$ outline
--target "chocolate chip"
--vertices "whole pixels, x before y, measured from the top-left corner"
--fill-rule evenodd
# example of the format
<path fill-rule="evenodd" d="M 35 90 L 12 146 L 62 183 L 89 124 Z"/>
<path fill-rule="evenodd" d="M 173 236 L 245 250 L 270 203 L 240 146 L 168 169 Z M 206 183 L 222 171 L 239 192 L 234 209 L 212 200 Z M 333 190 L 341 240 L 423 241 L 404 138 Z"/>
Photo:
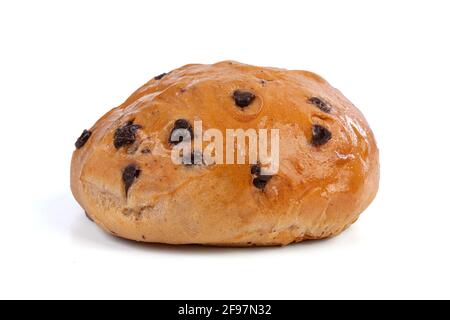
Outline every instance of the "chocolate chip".
<path fill-rule="evenodd" d="M 93 133 L 87 130 L 84 130 L 80 137 L 77 140 L 75 144 L 76 148 L 79 149 L 83 147 L 86 143 L 92 134 Z"/>
<path fill-rule="evenodd" d="M 88 219 L 93 222 L 94 222 L 94 221 L 88 213 L 89 212 L 85 211 L 85 214 Z"/>
<path fill-rule="evenodd" d="M 167 73 L 163 73 L 153 78 L 156 80 L 161 80 L 165 75 L 166 77 Z"/>
<path fill-rule="evenodd" d="M 257 177 L 259 180 L 268 182 L 272 177 L 271 175 L 258 175 Z"/>
<path fill-rule="evenodd" d="M 308 102 L 314 105 L 318 108 L 324 112 L 329 113 L 331 112 L 331 107 L 325 102 L 321 99 L 317 97 L 312 97 L 308 99 Z"/>
<path fill-rule="evenodd" d="M 187 120 L 183 119 L 179 119 L 175 121 L 174 125 L 174 129 L 190 129 L 191 127 L 190 123 Z"/>
<path fill-rule="evenodd" d="M 251 174 L 255 176 L 255 177 L 253 180 L 253 184 L 256 188 L 263 189 L 265 189 L 264 188 L 268 182 L 272 177 L 271 175 L 262 175 L 261 173 L 261 169 L 260 165 L 253 165 L 251 168 Z"/>
<path fill-rule="evenodd" d="M 114 135 L 114 145 L 116 149 L 118 149 L 126 145 L 130 145 L 134 143 L 136 139 L 135 133 L 136 133 L 138 129 L 143 128 L 139 125 L 135 124 L 133 124 L 133 121 L 129 121 L 128 123 L 121 127 L 117 129 Z"/>
<path fill-rule="evenodd" d="M 273 177 L 272 176 L 266 175 L 260 175 L 253 179 L 253 184 L 256 188 L 260 189 L 264 189 L 269 180 Z"/>
<path fill-rule="evenodd" d="M 255 98 L 256 96 L 251 92 L 239 90 L 235 90 L 237 91 L 234 91 L 233 96 L 236 105 L 242 108 L 249 106 Z"/>
<path fill-rule="evenodd" d="M 261 169 L 259 165 L 253 165 L 251 168 L 251 174 L 254 175 L 260 175 L 261 171 Z"/>
<path fill-rule="evenodd" d="M 132 164 L 130 164 L 123 170 L 122 177 L 125 187 L 125 191 L 126 195 L 128 195 L 128 191 L 134 182 L 139 176 L 141 171 L 140 170 L 136 165 Z"/>
<path fill-rule="evenodd" d="M 324 144 L 328 142 L 332 137 L 332 135 L 330 131 L 324 127 L 320 125 L 315 124 L 312 128 L 312 137 L 311 144 L 314 146 L 319 146 Z"/>
<path fill-rule="evenodd" d="M 191 125 L 187 120 L 183 119 L 179 119 L 175 121 L 174 126 L 170 134 L 169 141 L 169 143 L 177 145 L 175 144 L 177 144 L 183 141 L 184 137 L 182 136 L 178 136 L 179 140 L 178 141 L 172 140 L 173 135 L 176 130 L 188 130 L 191 140 L 192 140 L 194 136 L 193 129 Z"/>
<path fill-rule="evenodd" d="M 150 148 L 146 148 L 142 149 L 141 153 L 143 154 L 147 154 L 151 153 L 151 152 Z"/>

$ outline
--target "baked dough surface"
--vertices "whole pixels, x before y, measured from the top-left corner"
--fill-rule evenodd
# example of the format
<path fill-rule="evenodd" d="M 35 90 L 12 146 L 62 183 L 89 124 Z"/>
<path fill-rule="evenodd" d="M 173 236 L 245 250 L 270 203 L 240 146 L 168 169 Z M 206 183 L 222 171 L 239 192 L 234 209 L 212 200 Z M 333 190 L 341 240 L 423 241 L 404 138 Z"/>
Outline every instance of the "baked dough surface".
<path fill-rule="evenodd" d="M 252 246 L 284 245 L 309 239 L 322 239 L 338 234 L 353 223 L 374 198 L 378 189 L 379 175 L 378 149 L 372 132 L 360 111 L 337 90 L 320 77 L 310 72 L 257 67 L 230 61 L 225 61 L 211 65 L 188 65 L 151 80 L 135 92 L 123 104 L 107 113 L 89 130 L 80 137 L 71 163 L 71 189 L 76 199 L 94 221 L 105 230 L 117 236 L 137 241 L 176 244 L 201 244 L 231 246 Z M 204 129 L 215 128 L 223 132 L 227 129 L 271 128 L 280 129 L 280 170 L 261 188 L 256 187 L 251 164 L 235 165 L 175 165 L 171 159 L 172 144 L 168 141 L 175 122 L 184 118 L 191 123 L 201 119 Z M 248 107 L 241 108 L 233 95 L 238 90 L 255 94 Z M 329 139 L 319 132 L 323 141 L 314 145 L 314 126 L 325 128 L 330 134 Z"/>

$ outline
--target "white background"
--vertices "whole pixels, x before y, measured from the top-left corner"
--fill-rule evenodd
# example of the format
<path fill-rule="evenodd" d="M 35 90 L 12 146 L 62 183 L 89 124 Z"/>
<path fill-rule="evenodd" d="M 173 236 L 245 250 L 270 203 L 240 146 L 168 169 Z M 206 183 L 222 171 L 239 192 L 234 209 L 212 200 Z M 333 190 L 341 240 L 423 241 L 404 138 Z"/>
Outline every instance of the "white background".
<path fill-rule="evenodd" d="M 447 1 L 157 1 L 19 1 L 0 1 L 0 78 L 1 142 L 0 298 L 173 298 L 186 299 L 209 298 L 279 299 L 348 298 L 450 298 L 450 277 L 449 140 L 450 7 Z M 374 130 L 381 153 L 381 185 L 377 198 L 356 224 L 342 235 L 327 241 L 311 242 L 281 248 L 235 249 L 141 245 L 111 237 L 89 222 L 71 195 L 69 187 L 69 164 L 74 142 L 84 128 L 88 128 L 103 114 L 120 103 L 151 77 L 188 63 L 212 63 L 228 59 L 258 65 L 310 70 L 322 75 L 361 109 Z"/>

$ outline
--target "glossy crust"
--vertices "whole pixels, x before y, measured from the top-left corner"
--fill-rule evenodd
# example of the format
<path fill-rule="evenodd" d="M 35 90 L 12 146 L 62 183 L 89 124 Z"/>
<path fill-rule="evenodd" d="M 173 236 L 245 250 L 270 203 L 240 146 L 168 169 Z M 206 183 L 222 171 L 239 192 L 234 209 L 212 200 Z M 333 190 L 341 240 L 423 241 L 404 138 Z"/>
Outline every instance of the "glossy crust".
<path fill-rule="evenodd" d="M 173 71 L 159 79 L 153 79 L 138 90 L 124 103 L 103 116 L 90 130 L 92 134 L 86 143 L 74 152 L 71 167 L 71 188 L 76 199 L 94 221 L 104 229 L 117 236 L 138 241 L 174 244 L 202 244 L 232 246 L 251 246 L 283 245 L 309 239 L 322 239 L 338 234 L 354 222 L 376 195 L 379 179 L 378 149 L 372 132 L 360 111 L 337 90 L 320 77 L 310 72 L 257 67 L 230 61 L 226 61 L 211 65 L 188 65 Z M 203 120 L 203 129 L 216 128 L 224 132 L 228 128 L 276 128 L 280 130 L 280 170 L 262 190 L 252 184 L 251 165 L 186 166 L 173 164 L 170 157 L 171 147 L 168 138 L 176 119 Z M 136 143 L 116 149 L 113 142 L 116 130 L 131 120 L 142 127 L 136 131 Z M 317 147 L 311 143 L 313 125 L 320 125 L 332 132 L 332 139 Z M 248 108 L 243 109 L 236 106 L 233 96 L 234 90 L 248 90 L 257 96 Z M 131 164 L 140 167 L 139 175 L 126 193 L 122 176 L 123 169 Z M 332 109 L 328 114 L 310 101 L 310 97 L 319 97 Z"/>

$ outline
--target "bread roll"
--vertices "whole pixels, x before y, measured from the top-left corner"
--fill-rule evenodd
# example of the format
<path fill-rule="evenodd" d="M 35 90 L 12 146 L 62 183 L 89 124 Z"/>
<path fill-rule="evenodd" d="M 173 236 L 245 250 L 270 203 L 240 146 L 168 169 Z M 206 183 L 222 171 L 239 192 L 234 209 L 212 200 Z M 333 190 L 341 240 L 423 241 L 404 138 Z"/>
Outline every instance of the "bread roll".
<path fill-rule="evenodd" d="M 282 245 L 312 239 L 321 239 L 337 235 L 357 220 L 376 195 L 379 182 L 379 156 L 374 136 L 361 112 L 337 90 L 316 74 L 310 72 L 258 67 L 231 61 L 225 61 L 211 65 L 188 65 L 153 78 L 129 97 L 123 104 L 107 113 L 89 130 L 85 130 L 77 141 L 71 164 L 71 188 L 75 198 L 91 219 L 106 231 L 116 236 L 137 241 L 173 244 L 198 244 L 228 246 L 261 246 Z M 242 164 L 206 163 L 202 157 L 208 143 L 202 135 L 211 128 L 224 134 L 223 146 L 226 151 L 226 129 L 279 130 L 279 150 L 278 170 L 270 174 L 265 173 L 268 164 L 250 160 L 250 151 L 246 156 L 247 162 Z M 182 152 L 182 163 L 174 163 L 174 148 L 189 144 L 193 153 Z M 190 134 L 174 140 L 173 135 L 177 129 Z M 200 135 L 194 127 L 200 120 L 204 129 Z M 193 159 L 194 155 L 201 160 L 190 163 L 184 159 Z M 200 141 L 200 152 L 195 146 L 195 138 Z M 243 150 L 236 150 L 236 156 Z"/>

